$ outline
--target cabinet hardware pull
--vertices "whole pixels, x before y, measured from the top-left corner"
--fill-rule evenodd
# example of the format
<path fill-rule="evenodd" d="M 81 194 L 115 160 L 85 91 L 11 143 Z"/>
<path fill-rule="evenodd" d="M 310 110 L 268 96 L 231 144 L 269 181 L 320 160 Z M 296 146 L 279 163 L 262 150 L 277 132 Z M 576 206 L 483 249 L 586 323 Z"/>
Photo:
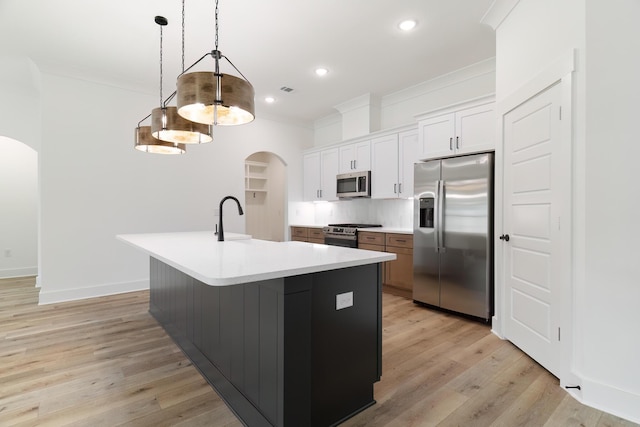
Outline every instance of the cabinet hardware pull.
<path fill-rule="evenodd" d="M 456 149 L 459 149 L 459 138 L 457 135 L 456 140 Z"/>
<path fill-rule="evenodd" d="M 453 139 L 454 138 L 450 137 L 450 150 L 453 150 Z"/>
<path fill-rule="evenodd" d="M 357 169 L 357 160 L 353 160 L 353 169 Z"/>
<path fill-rule="evenodd" d="M 401 188 L 402 183 L 399 183 L 398 186 L 398 193 L 402 193 L 402 186 Z"/>
<path fill-rule="evenodd" d="M 394 194 L 396 194 L 397 193 L 396 188 L 397 188 L 397 184 L 394 184 Z"/>

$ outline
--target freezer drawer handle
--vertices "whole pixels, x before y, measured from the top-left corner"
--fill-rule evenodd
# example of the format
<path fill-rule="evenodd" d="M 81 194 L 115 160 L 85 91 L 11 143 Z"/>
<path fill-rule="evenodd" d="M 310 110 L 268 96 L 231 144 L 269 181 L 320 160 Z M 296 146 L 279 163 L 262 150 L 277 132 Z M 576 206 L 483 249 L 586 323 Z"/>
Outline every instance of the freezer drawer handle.
<path fill-rule="evenodd" d="M 510 236 L 508 234 L 504 234 L 498 237 L 500 238 L 498 239 L 506 241 L 507 243 L 510 239 Z"/>

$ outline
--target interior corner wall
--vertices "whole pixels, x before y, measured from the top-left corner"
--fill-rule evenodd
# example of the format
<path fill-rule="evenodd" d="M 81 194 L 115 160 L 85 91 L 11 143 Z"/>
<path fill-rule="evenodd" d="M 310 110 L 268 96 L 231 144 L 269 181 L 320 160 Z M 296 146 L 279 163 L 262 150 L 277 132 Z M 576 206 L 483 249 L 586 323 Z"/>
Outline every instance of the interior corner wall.
<path fill-rule="evenodd" d="M 629 196 L 637 193 L 634 177 L 638 155 L 636 114 L 639 96 L 637 78 L 640 73 L 640 63 L 637 56 L 640 33 L 633 21 L 640 11 L 637 0 L 614 0 L 608 3 L 597 0 L 521 0 L 496 31 L 496 97 L 499 102 L 525 85 L 556 60 L 574 49 L 576 53 L 576 69 L 573 74 L 573 242 L 573 358 L 570 362 L 572 371 L 581 382 L 581 390 L 574 393 L 583 403 L 640 423 L 640 372 L 637 368 L 640 343 L 636 338 L 637 303 L 640 299 L 637 240 L 635 213 L 639 207 L 637 199 Z"/>
<path fill-rule="evenodd" d="M 43 136 L 41 155 L 41 240 L 40 303 L 44 304 L 143 289 L 148 286 L 149 268 L 147 256 L 115 239 L 116 234 L 132 233 L 213 230 L 218 220 L 215 211 L 224 195 L 234 195 L 245 205 L 244 178 L 244 159 L 255 151 L 270 151 L 280 156 L 288 166 L 287 195 L 301 199 L 301 147 L 312 143 L 312 129 L 257 118 L 254 122 L 243 126 L 214 128 L 214 143 L 187 147 L 187 154 L 174 156 L 148 154 L 132 149 L 135 125 L 156 105 L 158 96 L 51 74 L 42 74 Z M 244 233 L 244 220 L 227 205 L 224 213 L 226 230 Z"/>

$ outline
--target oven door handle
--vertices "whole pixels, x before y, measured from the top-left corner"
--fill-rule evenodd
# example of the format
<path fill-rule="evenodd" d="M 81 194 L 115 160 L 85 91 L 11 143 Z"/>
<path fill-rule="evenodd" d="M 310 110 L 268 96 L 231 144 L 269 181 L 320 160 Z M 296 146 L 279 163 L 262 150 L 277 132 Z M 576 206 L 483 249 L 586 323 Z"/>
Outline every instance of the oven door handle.
<path fill-rule="evenodd" d="M 325 234 L 324 236 L 325 238 L 345 240 L 357 240 L 357 237 L 352 235 L 347 235 L 329 234 Z"/>

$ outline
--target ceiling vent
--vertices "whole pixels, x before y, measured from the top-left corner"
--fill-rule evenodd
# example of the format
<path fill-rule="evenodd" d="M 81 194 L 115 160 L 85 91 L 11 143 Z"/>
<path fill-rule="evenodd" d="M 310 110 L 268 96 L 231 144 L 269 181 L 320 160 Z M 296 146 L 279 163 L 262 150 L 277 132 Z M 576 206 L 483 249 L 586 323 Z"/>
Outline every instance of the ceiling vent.
<path fill-rule="evenodd" d="M 289 87 L 283 86 L 280 89 L 280 90 L 288 93 L 293 91 L 294 89 Z"/>

